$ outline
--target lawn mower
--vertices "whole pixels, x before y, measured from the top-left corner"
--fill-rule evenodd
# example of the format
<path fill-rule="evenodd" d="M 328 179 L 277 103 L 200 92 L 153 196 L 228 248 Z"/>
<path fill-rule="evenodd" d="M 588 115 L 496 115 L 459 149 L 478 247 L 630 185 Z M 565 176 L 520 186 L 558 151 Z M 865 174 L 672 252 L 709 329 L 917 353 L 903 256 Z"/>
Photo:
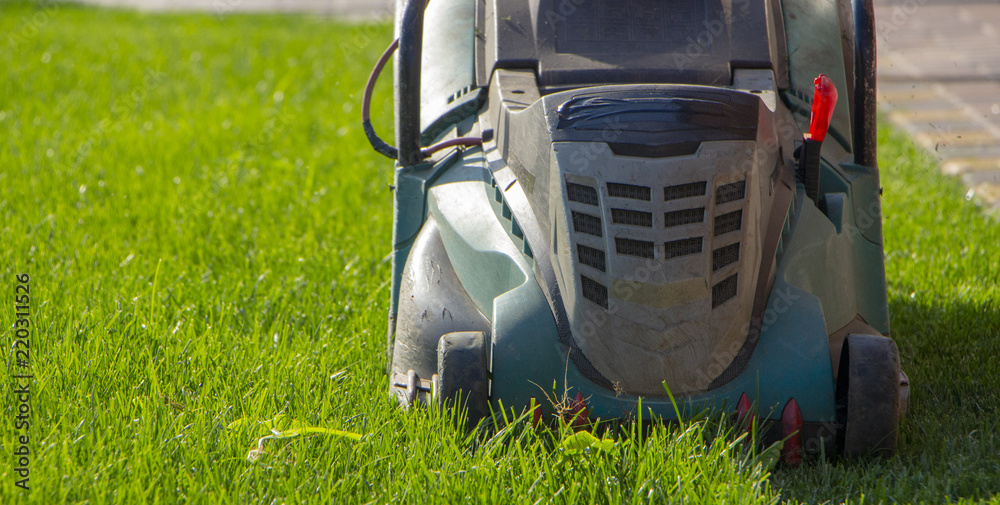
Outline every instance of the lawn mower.
<path fill-rule="evenodd" d="M 670 420 L 714 408 L 757 421 L 766 439 L 784 440 L 783 458 L 792 463 L 810 454 L 892 455 L 909 391 L 889 325 L 882 242 L 879 174 L 876 167 L 874 22 L 871 0 L 398 0 L 395 40 L 378 62 L 365 90 L 362 124 L 375 150 L 395 160 L 391 303 L 388 321 L 388 389 L 405 406 L 428 401 L 460 407 L 473 424 L 504 408 L 549 418 L 566 406 L 589 419 L 629 418 L 640 414 Z M 394 53 L 395 147 L 380 139 L 371 123 L 369 107 L 375 80 Z"/>

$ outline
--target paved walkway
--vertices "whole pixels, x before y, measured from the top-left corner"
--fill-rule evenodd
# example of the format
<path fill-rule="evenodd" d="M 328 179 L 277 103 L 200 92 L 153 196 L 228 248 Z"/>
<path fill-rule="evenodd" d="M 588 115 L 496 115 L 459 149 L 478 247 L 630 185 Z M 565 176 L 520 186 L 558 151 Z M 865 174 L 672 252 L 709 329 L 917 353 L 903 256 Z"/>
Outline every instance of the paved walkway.
<path fill-rule="evenodd" d="M 961 177 L 969 188 L 970 196 L 978 196 L 995 211 L 1000 212 L 1000 2 L 957 0 L 876 0 L 876 19 L 878 36 L 879 102 L 891 121 L 909 132 L 918 143 L 940 159 L 944 173 Z"/>

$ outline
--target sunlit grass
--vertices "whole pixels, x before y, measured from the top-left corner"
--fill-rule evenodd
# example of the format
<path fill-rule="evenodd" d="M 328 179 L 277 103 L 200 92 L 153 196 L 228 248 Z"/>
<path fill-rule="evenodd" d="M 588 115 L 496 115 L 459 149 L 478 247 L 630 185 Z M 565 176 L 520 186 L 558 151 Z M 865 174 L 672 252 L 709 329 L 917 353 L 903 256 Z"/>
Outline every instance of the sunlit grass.
<path fill-rule="evenodd" d="M 612 449 L 569 451 L 562 444 L 570 431 L 535 431 L 521 422 L 469 434 L 448 418 L 422 409 L 404 413 L 388 395 L 384 367 L 391 225 L 391 162 L 372 152 L 359 127 L 359 97 L 368 71 L 392 33 L 387 25 L 353 26 L 317 18 L 272 16 L 148 15 L 60 6 L 46 9 L 6 3 L 0 7 L 0 33 L 16 36 L 0 55 L 0 210 L 3 219 L 0 267 L 6 287 L 23 271 L 31 274 L 33 335 L 32 362 L 31 492 L 20 497 L 9 465 L 0 466 L 0 503 L 142 503 L 519 502 L 550 501 L 567 503 L 687 500 L 768 503 L 777 495 L 766 484 L 766 469 L 723 427 L 707 433 L 708 424 L 658 428 L 643 437 L 615 436 Z M 391 93 L 384 82 L 373 107 L 380 130 L 391 130 Z M 13 440 L 15 403 L 4 401 L 3 441 Z M 0 313 L 2 327 L 12 326 L 12 298 Z"/>
<path fill-rule="evenodd" d="M 959 181 L 941 176 L 932 160 L 901 134 L 884 129 L 879 136 L 879 161 L 882 176 L 885 248 L 892 335 L 900 349 L 902 366 L 912 380 L 910 415 L 902 424 L 899 456 L 888 461 L 857 463 L 822 462 L 799 470 L 779 471 L 773 480 L 785 497 L 812 502 L 859 500 L 863 494 L 866 502 L 942 502 L 961 498 L 984 499 L 1000 494 L 1000 408 L 1000 367 L 995 359 L 1000 352 L 1000 224 L 962 196 L 966 192 Z"/>
<path fill-rule="evenodd" d="M 943 496 L 981 498 L 1000 492 L 997 463 L 998 319 L 998 226 L 965 201 L 955 183 L 942 179 L 905 139 L 883 132 L 881 161 L 885 194 L 887 260 L 893 330 L 914 385 L 910 419 L 904 424 L 900 458 L 878 463 L 813 463 L 768 477 L 765 463 L 715 417 L 681 426 L 610 428 L 611 447 L 574 451 L 572 430 L 534 430 L 522 421 L 470 433 L 456 428 L 452 417 L 421 409 L 403 412 L 388 395 L 384 369 L 391 224 L 391 164 L 371 151 L 359 127 L 359 98 L 368 70 L 392 35 L 389 25 L 350 25 L 304 16 L 147 15 L 72 7 L 0 2 L 0 275 L 9 294 L 18 272 L 32 275 L 32 492 L 20 496 L 9 465 L 0 465 L 0 503 L 261 503 L 400 502 L 407 503 L 774 502 L 778 494 L 798 500 L 940 500 Z M 3 459 L 10 461 L 15 403 L 6 395 L 2 411 Z M 389 88 L 382 82 L 373 109 L 380 132 L 391 129 Z M 328 430 L 266 439 L 269 426 L 280 432 L 314 426 Z M 12 298 L 0 308 L 1 327 L 13 326 Z M 0 346 L 4 362 L 11 360 L 10 345 Z"/>

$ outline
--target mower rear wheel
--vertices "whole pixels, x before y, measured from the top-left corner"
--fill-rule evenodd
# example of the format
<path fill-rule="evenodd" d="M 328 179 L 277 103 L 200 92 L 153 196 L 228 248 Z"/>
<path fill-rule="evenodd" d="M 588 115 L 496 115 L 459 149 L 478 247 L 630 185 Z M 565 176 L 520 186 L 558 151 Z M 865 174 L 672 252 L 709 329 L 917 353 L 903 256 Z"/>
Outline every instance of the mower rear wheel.
<path fill-rule="evenodd" d="M 438 402 L 443 406 L 453 408 L 457 407 L 467 409 L 467 426 L 474 427 L 483 419 L 490 415 L 489 400 L 489 389 L 490 381 L 488 367 L 488 355 L 487 338 L 485 332 L 452 332 L 441 337 L 438 344 L 438 389 L 437 394 Z"/>
<path fill-rule="evenodd" d="M 875 335 L 851 334 L 845 338 L 840 360 L 836 391 L 836 409 L 840 429 L 838 433 L 838 445 L 843 455 L 848 458 L 856 458 L 870 455 L 888 457 L 894 454 L 897 444 L 897 433 L 900 416 L 900 369 L 898 349 L 893 339 Z"/>

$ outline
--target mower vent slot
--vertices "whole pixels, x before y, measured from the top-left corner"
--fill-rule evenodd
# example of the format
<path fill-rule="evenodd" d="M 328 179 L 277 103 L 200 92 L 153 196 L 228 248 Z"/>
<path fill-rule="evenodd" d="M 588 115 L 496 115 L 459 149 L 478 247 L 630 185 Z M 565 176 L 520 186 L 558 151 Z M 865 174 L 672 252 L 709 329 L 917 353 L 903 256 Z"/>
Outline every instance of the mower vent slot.
<path fill-rule="evenodd" d="M 524 233 L 516 219 L 515 220 L 510 208 L 503 197 L 501 190 L 497 185 L 496 180 L 491 177 L 491 185 L 494 189 L 494 203 L 491 205 L 498 216 L 509 221 L 510 227 L 506 228 L 510 235 L 515 241 L 520 243 L 520 249 L 526 256 L 533 259 L 533 254 L 529 245 L 524 236 Z"/>
<path fill-rule="evenodd" d="M 652 242 L 642 241 L 624 238 L 616 238 L 615 241 L 617 254 L 626 255 L 652 259 L 654 256 L 654 245 Z"/>
<path fill-rule="evenodd" d="M 620 224 L 650 228 L 652 227 L 652 213 L 625 209 L 612 208 L 612 222 L 616 224 Z"/>
<path fill-rule="evenodd" d="M 578 256 L 578 261 L 582 264 L 592 267 L 602 272 L 606 272 L 606 259 L 604 251 L 578 244 L 577 246 Z"/>
<path fill-rule="evenodd" d="M 733 274 L 733 275 L 714 285 L 712 291 L 712 303 L 713 309 L 735 297 L 737 293 L 737 274 Z"/>
<path fill-rule="evenodd" d="M 595 206 L 599 205 L 597 190 L 593 187 L 567 182 L 567 195 L 569 200 L 572 201 Z"/>
<path fill-rule="evenodd" d="M 638 200 L 651 201 L 651 190 L 649 187 L 617 183 L 607 183 L 608 194 L 612 197 L 626 198 Z"/>
<path fill-rule="evenodd" d="M 597 304 L 606 309 L 608 308 L 608 290 L 606 286 L 586 276 L 581 276 L 583 296 L 589 300 Z"/>
<path fill-rule="evenodd" d="M 745 196 L 746 180 L 740 181 L 724 185 L 717 188 L 715 197 L 716 205 L 722 204 L 743 199 Z"/>
<path fill-rule="evenodd" d="M 668 259 L 700 253 L 702 252 L 702 247 L 703 237 L 693 237 L 695 238 L 690 238 L 672 241 L 665 243 L 665 258 Z"/>
<path fill-rule="evenodd" d="M 713 272 L 739 261 L 740 246 L 740 243 L 739 242 L 713 250 L 712 266 Z"/>
<path fill-rule="evenodd" d="M 670 186 L 664 188 L 664 201 L 668 201 L 704 195 L 706 190 L 706 182 L 697 182 L 692 183 Z"/>
<path fill-rule="evenodd" d="M 714 235 L 717 236 L 736 231 L 741 230 L 743 209 L 741 209 L 736 211 L 725 214 L 715 217 L 714 226 Z"/>
<path fill-rule="evenodd" d="M 652 145 L 609 142 L 608 146 L 616 156 L 627 156 L 647 158 L 661 158 L 693 155 L 698 151 L 702 141 L 693 141 L 659 145 Z"/>
<path fill-rule="evenodd" d="M 676 211 L 666 212 L 664 216 L 664 224 L 666 228 L 696 223 L 701 223 L 704 219 L 704 207 L 687 209 Z"/>
<path fill-rule="evenodd" d="M 511 233 L 516 237 L 523 240 L 524 236 L 523 232 L 519 225 L 515 219 L 511 219 Z"/>
<path fill-rule="evenodd" d="M 577 232 L 583 233 L 599 237 L 603 236 L 602 231 L 602 227 L 600 218 L 591 215 L 573 211 L 572 214 L 574 230 Z"/>

